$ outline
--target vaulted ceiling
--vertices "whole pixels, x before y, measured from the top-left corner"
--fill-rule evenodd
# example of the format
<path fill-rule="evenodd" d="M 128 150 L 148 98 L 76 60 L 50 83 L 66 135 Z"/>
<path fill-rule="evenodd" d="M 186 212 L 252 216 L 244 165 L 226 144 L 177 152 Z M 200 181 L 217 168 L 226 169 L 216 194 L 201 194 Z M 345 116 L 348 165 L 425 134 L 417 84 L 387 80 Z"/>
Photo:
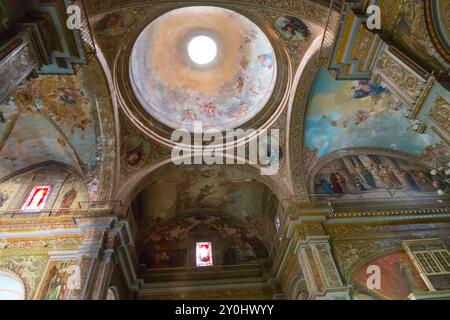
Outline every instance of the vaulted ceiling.
<path fill-rule="evenodd" d="M 176 10 L 187 4 L 173 1 L 90 1 L 86 3 L 93 32 L 98 48 L 98 57 L 75 76 L 41 76 L 26 82 L 14 92 L 11 98 L 0 105 L 0 180 L 4 180 L 29 167 L 51 160 L 72 167 L 92 186 L 91 193 L 98 192 L 98 186 L 105 189 L 101 197 L 105 199 L 120 199 L 128 203 L 133 199 L 126 190 L 140 191 L 148 183 L 149 175 L 171 161 L 167 134 L 187 119 L 200 119 L 219 127 L 234 120 L 232 126 L 275 128 L 281 130 L 281 166 L 279 175 L 270 178 L 272 192 L 290 199 L 313 192 L 308 183 L 313 177 L 308 177 L 309 171 L 320 172 L 321 167 L 327 168 L 338 152 L 368 148 L 365 154 L 377 151 L 390 153 L 393 158 L 407 154 L 412 162 L 435 167 L 449 158 L 448 148 L 434 133 L 420 135 L 410 129 L 411 122 L 405 118 L 405 108 L 384 85 L 365 82 L 340 82 L 333 80 L 325 69 L 321 69 L 317 54 L 328 15 L 328 7 L 312 1 L 285 2 L 281 1 L 265 1 L 260 7 L 249 1 L 222 2 L 224 9 L 210 8 L 217 15 L 223 14 L 224 23 L 233 18 L 240 20 L 236 30 L 242 37 L 236 43 L 223 32 L 224 24 L 214 24 L 215 19 L 206 19 L 207 26 L 217 31 L 236 52 L 226 57 L 233 60 L 232 74 L 227 74 L 226 85 L 210 91 L 211 81 L 204 81 L 205 89 L 190 80 L 192 69 L 179 74 L 177 67 L 182 55 L 166 47 L 192 25 L 197 26 L 202 21 L 193 14 Z M 417 11 L 425 10 L 424 6 L 411 8 L 403 1 L 392 9 L 400 14 L 388 27 L 399 25 L 416 32 L 425 28 L 422 20 L 415 26 Z M 432 53 L 420 49 L 423 41 L 412 44 L 405 32 L 399 41 L 403 47 L 420 61 L 426 60 Z M 446 62 L 436 61 L 427 67 L 439 71 Z M 224 60 L 217 68 L 224 68 L 228 62 Z M 165 53 L 155 58 L 154 50 Z M 160 19 L 172 11 L 172 17 Z M 252 97 L 257 90 L 261 97 Z M 338 15 L 331 15 L 334 22 Z M 205 7 L 212 2 L 204 1 Z"/>

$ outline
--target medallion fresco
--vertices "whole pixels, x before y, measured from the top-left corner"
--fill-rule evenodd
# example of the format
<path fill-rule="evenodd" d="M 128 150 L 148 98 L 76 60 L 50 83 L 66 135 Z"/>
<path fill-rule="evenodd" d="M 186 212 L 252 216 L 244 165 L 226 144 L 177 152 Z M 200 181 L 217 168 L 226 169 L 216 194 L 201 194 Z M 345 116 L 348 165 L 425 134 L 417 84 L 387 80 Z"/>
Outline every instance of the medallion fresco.
<path fill-rule="evenodd" d="M 124 14 L 120 11 L 116 11 L 118 12 L 114 12 L 104 15 L 100 20 L 95 23 L 95 32 L 103 36 L 108 37 L 114 37 L 121 36 L 126 33 L 128 29 L 135 21 L 132 15 Z"/>
<path fill-rule="evenodd" d="M 326 69 L 320 69 L 315 80 L 310 97 L 310 101 L 305 126 L 305 141 L 306 151 L 311 159 L 310 167 L 319 159 L 337 150 L 359 147 L 377 147 L 401 151 L 425 158 L 432 158 L 436 163 L 437 153 L 443 153 L 441 140 L 432 132 L 425 134 L 419 134 L 413 130 L 414 125 L 407 117 L 409 110 L 382 84 L 376 84 L 365 81 L 334 81 Z"/>
<path fill-rule="evenodd" d="M 288 16 L 281 16 L 276 20 L 275 24 L 275 28 L 282 37 L 287 40 L 298 41 L 305 40 L 309 37 L 311 33 L 307 25 L 300 19 L 296 17 Z"/>
<path fill-rule="evenodd" d="M 177 9 L 163 15 L 146 27 L 137 40 L 132 51 L 130 75 L 137 98 L 148 113 L 160 122 L 171 128 L 192 131 L 194 122 L 201 122 L 205 128 L 225 129 L 239 127 L 254 117 L 268 102 L 275 85 L 276 75 L 276 58 L 270 42 L 261 29 L 247 18 L 233 11 L 221 8 L 200 6 Z M 186 53 L 189 40 L 196 35 L 206 35 L 214 39 L 219 50 L 216 59 L 208 65 L 200 66 L 191 61 Z"/>
<path fill-rule="evenodd" d="M 170 156 L 170 149 L 167 148 L 159 144 L 154 142 L 146 137 L 138 130 L 134 126 L 126 117 L 122 115 L 122 122 L 121 129 L 122 127 L 121 142 L 121 168 L 124 174 L 137 171 L 145 166 Z"/>

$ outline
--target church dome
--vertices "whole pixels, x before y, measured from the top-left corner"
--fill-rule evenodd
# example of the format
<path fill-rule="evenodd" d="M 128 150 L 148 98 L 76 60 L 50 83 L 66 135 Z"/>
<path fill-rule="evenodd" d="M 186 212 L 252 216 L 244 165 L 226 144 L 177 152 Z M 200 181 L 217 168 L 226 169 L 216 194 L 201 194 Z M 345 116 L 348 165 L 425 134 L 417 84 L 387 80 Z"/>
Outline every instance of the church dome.
<path fill-rule="evenodd" d="M 177 9 L 162 15 L 147 26 L 138 37 L 131 52 L 130 73 L 132 88 L 139 102 L 148 114 L 161 123 L 173 129 L 193 130 L 194 123 L 200 122 L 204 129 L 215 129 L 222 130 L 240 127 L 258 114 L 268 102 L 274 90 L 277 72 L 275 54 L 270 41 L 257 25 L 242 15 L 230 10 L 216 7 L 198 6 Z"/>

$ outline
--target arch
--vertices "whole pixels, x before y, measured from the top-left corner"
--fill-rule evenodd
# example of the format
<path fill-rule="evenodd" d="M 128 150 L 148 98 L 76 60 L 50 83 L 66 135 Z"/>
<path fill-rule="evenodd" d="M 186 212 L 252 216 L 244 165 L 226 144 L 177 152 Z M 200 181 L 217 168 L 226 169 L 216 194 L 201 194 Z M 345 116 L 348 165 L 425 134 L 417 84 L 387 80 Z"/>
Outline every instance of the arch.
<path fill-rule="evenodd" d="M 366 147 L 392 149 L 415 155 L 419 157 L 431 157 L 433 161 L 438 160 L 433 151 L 440 146 L 441 140 L 437 135 L 432 132 L 420 135 L 410 130 L 411 122 L 403 115 L 407 110 L 396 96 L 381 84 L 346 81 L 335 81 L 328 71 L 322 67 L 317 53 L 307 66 L 295 96 L 296 105 L 292 112 L 293 120 L 291 124 L 290 152 L 293 176 L 298 177 L 294 182 L 297 192 L 306 194 L 309 190 L 309 183 L 306 178 L 315 165 L 325 157 L 331 153 L 346 149 Z M 369 96 L 360 96 L 358 86 L 369 86 L 371 90 Z M 295 165 L 293 159 L 297 158 L 300 163 Z M 291 143 L 297 140 L 301 143 Z"/>
<path fill-rule="evenodd" d="M 297 276 L 293 282 L 293 283 L 290 290 L 290 297 L 288 297 L 292 300 L 307 300 L 309 295 L 307 287 L 305 280 L 303 276 Z"/>
<path fill-rule="evenodd" d="M 118 191 L 116 198 L 116 200 L 120 201 L 125 205 L 129 205 L 135 199 L 135 195 L 139 194 L 147 185 L 150 177 L 158 171 L 168 166 L 173 165 L 171 158 L 167 158 L 159 162 L 148 166 L 135 173 L 131 178 L 124 182 Z M 291 195 L 285 184 L 274 176 L 262 176 L 258 174 L 254 174 L 257 181 L 262 183 L 268 187 L 277 197 L 281 203 L 287 198 L 281 195 Z M 262 168 L 258 165 L 241 165 L 244 170 L 250 171 L 255 173 Z M 225 159 L 235 159 L 226 154 Z M 245 159 L 240 158 L 237 160 L 244 161 Z M 225 165 L 229 167 L 234 165 Z"/>
<path fill-rule="evenodd" d="M 17 274 L 13 272 L 8 270 L 0 269 L 0 300 L 25 300 L 26 294 L 26 288 L 23 281 Z"/>
<path fill-rule="evenodd" d="M 117 287 L 115 286 L 110 286 L 107 290 L 106 296 L 105 300 L 120 300 L 119 291 Z"/>
<path fill-rule="evenodd" d="M 288 163 L 290 163 L 290 169 L 292 173 L 294 189 L 297 194 L 302 193 L 306 193 L 306 174 L 309 166 L 307 157 L 304 157 L 304 151 L 305 147 L 304 138 L 304 131 L 309 101 L 309 93 L 313 85 L 317 72 L 321 66 L 319 58 L 319 50 L 316 50 L 305 65 L 305 66 L 301 74 L 297 74 L 299 78 L 295 92 L 293 96 L 292 104 L 288 110 L 288 121 L 287 125 L 289 129 L 289 140 L 287 141 L 289 158 Z M 293 140 L 297 143 L 292 143 Z"/>

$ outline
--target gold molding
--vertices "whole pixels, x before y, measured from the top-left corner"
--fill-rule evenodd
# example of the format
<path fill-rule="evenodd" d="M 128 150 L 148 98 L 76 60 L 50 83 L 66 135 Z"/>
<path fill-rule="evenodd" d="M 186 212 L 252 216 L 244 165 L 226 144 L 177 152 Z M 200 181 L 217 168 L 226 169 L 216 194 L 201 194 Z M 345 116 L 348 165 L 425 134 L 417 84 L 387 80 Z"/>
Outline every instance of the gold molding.
<path fill-rule="evenodd" d="M 440 54 L 449 62 L 450 62 L 450 53 L 447 49 L 442 43 L 440 38 L 436 31 L 436 29 L 433 20 L 433 16 L 432 12 L 431 1 L 429 0 L 423 0 L 424 1 L 425 15 L 425 20 L 427 27 L 429 33 L 432 41 L 439 53 Z"/>
<path fill-rule="evenodd" d="M 411 113 L 410 118 L 412 119 L 416 119 L 419 114 L 422 110 L 426 101 L 436 82 L 436 78 L 432 78 L 430 82 L 429 82 L 419 100 Z"/>

